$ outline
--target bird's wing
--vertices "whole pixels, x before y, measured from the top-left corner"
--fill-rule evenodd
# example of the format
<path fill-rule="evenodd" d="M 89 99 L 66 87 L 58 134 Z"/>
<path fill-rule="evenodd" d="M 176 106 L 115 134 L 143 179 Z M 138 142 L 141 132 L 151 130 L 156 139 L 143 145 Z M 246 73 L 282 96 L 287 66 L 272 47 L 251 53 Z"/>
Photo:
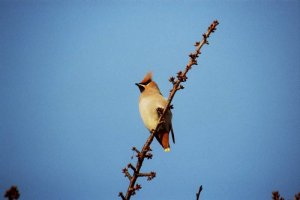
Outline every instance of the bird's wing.
<path fill-rule="evenodd" d="M 175 143 L 175 137 L 172 125 L 172 122 L 170 127 L 171 129 L 170 128 L 171 132 L 172 138 L 174 145 Z"/>

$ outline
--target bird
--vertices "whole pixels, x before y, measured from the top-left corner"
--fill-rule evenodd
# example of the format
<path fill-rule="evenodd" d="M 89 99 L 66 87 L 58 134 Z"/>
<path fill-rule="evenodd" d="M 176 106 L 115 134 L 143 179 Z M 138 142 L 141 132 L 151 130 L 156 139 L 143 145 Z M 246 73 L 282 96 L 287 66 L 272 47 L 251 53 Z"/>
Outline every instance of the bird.
<path fill-rule="evenodd" d="M 140 83 L 135 83 L 138 87 L 140 91 L 139 104 L 139 111 L 142 119 L 145 126 L 150 132 L 155 129 L 158 123 L 160 116 L 158 112 L 159 108 L 160 110 L 164 109 L 167 104 L 167 100 L 163 97 L 157 84 L 157 83 L 152 80 L 152 72 L 148 72 Z M 172 124 L 172 113 L 170 108 L 164 116 L 164 123 L 160 127 L 155 136 L 160 145 L 161 145 L 166 153 L 170 151 L 169 136 L 170 131 L 171 133 L 173 142 L 175 145 L 175 138 L 173 129 Z"/>

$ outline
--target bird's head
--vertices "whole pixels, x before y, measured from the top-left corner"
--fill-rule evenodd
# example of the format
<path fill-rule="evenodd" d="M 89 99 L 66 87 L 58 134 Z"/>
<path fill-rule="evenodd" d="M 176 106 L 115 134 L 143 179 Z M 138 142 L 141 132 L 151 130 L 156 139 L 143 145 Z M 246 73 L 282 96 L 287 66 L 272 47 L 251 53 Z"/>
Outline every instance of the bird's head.
<path fill-rule="evenodd" d="M 158 87 L 156 83 L 152 80 L 152 72 L 148 72 L 145 76 L 143 80 L 139 83 L 135 83 L 138 87 L 141 93 L 145 91 L 156 91 L 160 92 Z"/>

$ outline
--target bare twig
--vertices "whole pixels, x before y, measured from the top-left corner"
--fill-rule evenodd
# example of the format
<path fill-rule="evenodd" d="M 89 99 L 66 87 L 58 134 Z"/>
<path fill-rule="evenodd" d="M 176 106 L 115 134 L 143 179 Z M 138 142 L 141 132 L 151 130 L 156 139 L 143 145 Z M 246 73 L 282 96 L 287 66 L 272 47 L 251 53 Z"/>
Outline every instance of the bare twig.
<path fill-rule="evenodd" d="M 128 171 L 128 168 L 125 168 L 121 171 L 125 174 L 125 178 L 126 176 L 130 181 L 132 177 Z"/>
<path fill-rule="evenodd" d="M 295 200 L 300 200 L 300 192 L 297 194 L 295 194 L 294 199 Z"/>
<path fill-rule="evenodd" d="M 19 199 L 20 195 L 20 194 L 18 190 L 17 186 L 11 186 L 11 188 L 6 191 L 4 197 L 7 198 L 9 199 L 7 200 L 15 200 Z"/>
<path fill-rule="evenodd" d="M 179 90 L 184 88 L 180 83 L 187 81 L 187 72 L 191 69 L 193 65 L 197 65 L 197 59 L 200 54 L 200 50 L 204 44 L 208 44 L 207 40 L 212 32 L 216 31 L 216 26 L 219 24 L 218 21 L 214 21 L 208 28 L 207 32 L 203 34 L 203 38 L 201 42 L 195 42 L 196 50 L 189 55 L 190 59 L 184 71 L 179 71 L 177 74 L 177 78 L 172 77 L 168 80 L 174 85 L 169 95 L 167 104 L 163 111 L 158 111 L 160 115 L 157 125 L 155 129 L 151 131 L 151 133 L 143 147 L 141 151 L 138 151 L 135 146 L 131 149 L 137 153 L 137 162 L 135 168 L 129 166 L 130 169 L 133 169 L 133 175 L 130 175 L 128 171 L 128 166 L 123 169 L 123 174 L 130 179 L 130 181 L 125 197 L 121 191 L 118 195 L 124 200 L 130 200 L 131 196 L 135 194 L 136 190 L 142 189 L 141 188 L 140 184 L 136 184 L 137 178 L 141 176 L 147 176 L 149 181 L 156 176 L 155 172 L 145 173 L 139 173 L 142 166 L 143 162 L 145 158 L 150 159 L 152 158 L 152 154 L 148 152 L 151 151 L 150 146 L 156 134 L 163 122 L 163 119 L 169 109 L 172 109 L 171 103 L 174 97 L 175 93 Z"/>
<path fill-rule="evenodd" d="M 272 199 L 275 200 L 284 200 L 284 198 L 282 197 L 280 197 L 280 195 L 278 191 L 274 191 L 273 193 L 272 191 Z"/>
<path fill-rule="evenodd" d="M 196 196 L 196 200 L 200 200 L 200 194 L 203 188 L 202 185 L 199 187 L 198 193 L 197 191 Z"/>
<path fill-rule="evenodd" d="M 155 172 L 151 172 L 149 173 L 139 173 L 138 176 L 141 177 L 148 177 L 147 180 L 149 181 L 153 179 L 156 175 L 156 173 Z"/>
<path fill-rule="evenodd" d="M 122 200 L 126 200 L 122 192 L 120 192 L 119 195 L 122 199 Z"/>

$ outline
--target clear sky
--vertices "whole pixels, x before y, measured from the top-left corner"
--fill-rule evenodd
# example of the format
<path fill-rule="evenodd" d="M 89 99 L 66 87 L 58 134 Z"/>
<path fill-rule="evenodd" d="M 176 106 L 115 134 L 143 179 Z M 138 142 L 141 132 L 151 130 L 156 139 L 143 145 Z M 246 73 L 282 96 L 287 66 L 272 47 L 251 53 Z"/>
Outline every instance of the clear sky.
<path fill-rule="evenodd" d="M 188 63 L 188 54 L 194 50 L 193 43 L 199 39 L 213 20 L 218 19 L 220 23 L 218 29 L 210 38 L 210 45 L 204 47 L 197 67 L 193 68 L 183 90 L 177 93 L 174 100 L 173 120 L 176 142 L 170 153 L 165 153 L 155 140 L 152 145 L 154 158 L 144 163 L 142 172 L 155 171 L 158 176 L 149 183 L 144 179 L 137 180 L 143 187 L 133 199 L 155 200 L 170 200 L 195 199 L 195 194 L 201 184 L 204 188 L 200 198 L 205 200 L 226 199 L 271 199 L 271 191 L 278 190 L 287 199 L 292 199 L 295 193 L 300 191 L 300 4 L 297 0 L 292 1 L 91 1 L 34 1 L 0 0 L 0 195 L 12 185 L 18 185 L 22 199 L 41 199 L 45 200 L 62 199 L 118 199 L 118 193 L 127 189 L 128 181 L 120 171 L 131 161 L 131 146 L 141 147 L 149 135 L 140 118 L 138 108 L 139 89 L 133 83 L 138 82 L 151 70 L 165 97 L 172 86 L 167 80 Z"/>

